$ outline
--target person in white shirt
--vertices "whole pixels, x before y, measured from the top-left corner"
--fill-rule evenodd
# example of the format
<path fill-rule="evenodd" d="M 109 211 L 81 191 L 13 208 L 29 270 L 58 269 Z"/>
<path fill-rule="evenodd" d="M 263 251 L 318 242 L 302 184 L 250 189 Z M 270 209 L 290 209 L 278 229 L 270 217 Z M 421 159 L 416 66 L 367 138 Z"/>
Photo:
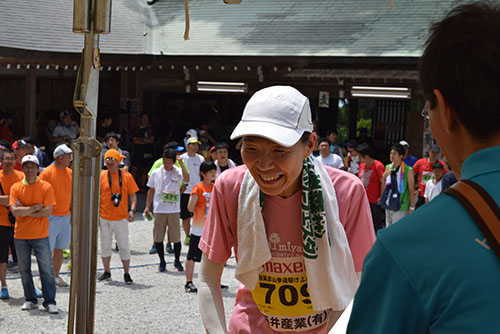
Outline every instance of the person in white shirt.
<path fill-rule="evenodd" d="M 199 172 L 201 164 L 206 159 L 201 155 L 197 153 L 199 150 L 199 146 L 201 143 L 196 137 L 190 137 L 187 141 L 187 152 L 181 155 L 182 160 L 185 162 L 190 176 L 189 182 L 184 192 L 181 196 L 180 208 L 181 212 L 180 216 L 185 234 L 186 235 L 185 244 L 189 246 L 190 236 L 190 229 L 191 219 L 193 215 L 192 213 L 188 211 L 187 207 L 191 191 L 195 185 L 201 181 Z"/>
<path fill-rule="evenodd" d="M 166 264 L 164 254 L 164 247 L 163 243 L 167 227 L 169 237 L 174 245 L 174 252 L 175 258 L 174 267 L 179 271 L 184 271 L 180 261 L 181 243 L 179 217 L 180 209 L 180 184 L 183 180 L 182 169 L 174 165 L 177 159 L 177 155 L 175 150 L 169 148 L 163 151 L 163 168 L 158 168 L 153 171 L 148 181 L 147 185 L 149 188 L 147 195 L 146 204 L 144 211 L 145 216 L 150 214 L 149 209 L 152 201 L 155 215 L 154 224 L 154 240 L 157 252 L 160 259 L 159 272 L 166 272 Z"/>
<path fill-rule="evenodd" d="M 443 167 L 441 163 L 437 162 L 432 166 L 433 178 L 427 181 L 426 185 L 425 194 L 424 192 L 425 203 L 427 203 L 440 194 L 442 189 L 442 185 Z"/>
<path fill-rule="evenodd" d="M 328 138 L 324 137 L 319 139 L 319 143 L 318 147 L 321 154 L 315 159 L 317 159 L 327 166 L 344 170 L 346 170 L 342 158 L 338 155 L 330 152 L 330 142 Z"/>
<path fill-rule="evenodd" d="M 236 166 L 236 164 L 229 158 L 228 157 L 229 149 L 229 145 L 224 142 L 220 142 L 215 145 L 215 148 L 217 159 L 215 162 L 216 170 L 216 177 L 218 177 L 221 173 L 230 168 L 232 168 Z"/>

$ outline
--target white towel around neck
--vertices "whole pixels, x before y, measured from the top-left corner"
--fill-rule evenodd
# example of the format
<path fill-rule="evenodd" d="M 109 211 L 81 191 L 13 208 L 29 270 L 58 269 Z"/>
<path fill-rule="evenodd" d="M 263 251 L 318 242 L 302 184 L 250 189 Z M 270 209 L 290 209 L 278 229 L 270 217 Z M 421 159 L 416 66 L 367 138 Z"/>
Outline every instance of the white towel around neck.
<path fill-rule="evenodd" d="M 316 172 L 319 173 L 324 200 L 327 224 L 327 231 L 322 238 L 315 238 L 318 246 L 318 256 L 315 260 L 304 258 L 305 262 L 308 280 L 308 286 L 314 310 L 344 310 L 353 298 L 359 282 L 355 272 L 353 259 L 344 229 L 339 219 L 338 205 L 334 187 L 328 174 L 320 162 L 313 158 Z M 238 260 L 235 277 L 249 289 L 254 290 L 257 284 L 259 274 L 263 269 L 263 265 L 271 259 L 271 254 L 267 240 L 266 232 L 260 206 L 260 189 L 248 169 L 244 176 L 239 195 L 238 206 L 237 236 L 238 240 Z"/>

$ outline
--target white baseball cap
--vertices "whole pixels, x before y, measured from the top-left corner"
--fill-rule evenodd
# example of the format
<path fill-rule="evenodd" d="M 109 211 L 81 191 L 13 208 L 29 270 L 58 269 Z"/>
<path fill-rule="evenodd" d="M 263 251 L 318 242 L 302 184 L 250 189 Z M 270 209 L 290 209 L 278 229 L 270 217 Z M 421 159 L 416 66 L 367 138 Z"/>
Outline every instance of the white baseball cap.
<path fill-rule="evenodd" d="M 197 131 L 194 129 L 190 129 L 186 132 L 186 136 L 189 135 L 191 137 L 198 138 Z"/>
<path fill-rule="evenodd" d="M 288 147 L 292 146 L 298 142 L 304 132 L 312 132 L 313 128 L 312 117 L 308 98 L 303 95 L 296 89 L 290 86 L 272 86 L 258 91 L 251 97 L 245 107 L 241 120 L 234 130 L 230 138 L 234 139 L 247 136 L 256 136 L 263 137 L 284 146 Z"/>
<path fill-rule="evenodd" d="M 403 146 L 410 147 L 409 143 L 407 141 L 403 140 L 398 143 Z"/>
<path fill-rule="evenodd" d="M 25 155 L 22 159 L 22 165 L 23 165 L 27 162 L 31 162 L 37 164 L 35 165 L 39 166 L 39 161 L 36 156 L 32 155 Z"/>
<path fill-rule="evenodd" d="M 57 146 L 54 151 L 53 154 L 54 159 L 56 159 L 60 156 L 64 155 L 65 154 L 71 154 L 72 152 L 72 151 L 66 144 L 62 144 L 58 146 Z"/>

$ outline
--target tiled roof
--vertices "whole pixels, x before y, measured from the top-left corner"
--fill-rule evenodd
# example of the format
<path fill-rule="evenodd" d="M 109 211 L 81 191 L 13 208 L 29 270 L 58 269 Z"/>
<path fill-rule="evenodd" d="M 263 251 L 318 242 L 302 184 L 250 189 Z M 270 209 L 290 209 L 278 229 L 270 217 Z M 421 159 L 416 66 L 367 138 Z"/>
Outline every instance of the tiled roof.
<path fill-rule="evenodd" d="M 183 40 L 185 20 L 183 0 L 159 0 L 152 6 L 146 5 L 145 0 L 113 0 L 112 33 L 101 37 L 101 48 L 103 53 L 190 56 L 310 56 L 343 57 L 349 56 L 368 57 L 419 57 L 431 23 L 440 20 L 450 9 L 459 4 L 472 1 L 442 0 L 393 0 L 395 10 L 390 9 L 390 0 L 244 0 L 238 5 L 225 5 L 222 0 L 190 0 L 190 40 Z M 63 52 L 80 52 L 83 44 L 83 36 L 72 33 L 73 1 L 67 0 L 0 0 L 0 46 L 32 50 Z"/>

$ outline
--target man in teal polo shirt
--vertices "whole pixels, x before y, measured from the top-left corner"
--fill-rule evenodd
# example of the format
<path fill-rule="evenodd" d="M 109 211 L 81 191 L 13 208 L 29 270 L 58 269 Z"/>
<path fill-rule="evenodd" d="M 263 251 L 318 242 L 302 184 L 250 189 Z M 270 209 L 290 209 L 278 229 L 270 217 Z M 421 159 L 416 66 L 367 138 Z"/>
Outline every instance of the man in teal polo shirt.
<path fill-rule="evenodd" d="M 347 332 L 356 334 L 427 333 L 500 333 L 500 261 L 470 215 L 458 201 L 446 194 L 442 194 L 396 224 L 380 231 L 376 242 L 364 263 L 361 283 L 356 295 Z M 433 26 L 420 66 L 420 79 L 426 101 L 423 116 L 429 117 L 431 131 L 448 160 L 458 179 L 469 179 L 483 187 L 499 206 L 500 202 L 500 93 L 500 8 L 499 4 L 474 3 L 457 7 L 442 21 Z"/>
<path fill-rule="evenodd" d="M 164 150 L 169 149 L 174 149 L 177 153 L 177 160 L 174 165 L 182 169 L 181 170 L 183 175 L 183 179 L 189 180 L 189 171 L 185 162 L 180 156 L 184 148 L 174 141 L 170 141 L 164 146 Z M 151 168 L 148 173 L 148 179 L 154 170 L 159 168 L 159 167 L 163 166 L 163 156 L 154 162 Z M 169 254 L 174 253 L 174 252 L 169 239 L 167 235 L 167 244 L 166 249 Z M 156 254 L 157 252 L 156 245 L 153 243 L 151 250 L 148 252 L 151 254 Z M 180 184 L 180 193 L 183 193 L 186 187 L 186 183 L 182 182 Z M 153 238 L 154 236 L 154 226 L 153 228 Z M 182 164 L 179 163 L 180 160 Z"/>

